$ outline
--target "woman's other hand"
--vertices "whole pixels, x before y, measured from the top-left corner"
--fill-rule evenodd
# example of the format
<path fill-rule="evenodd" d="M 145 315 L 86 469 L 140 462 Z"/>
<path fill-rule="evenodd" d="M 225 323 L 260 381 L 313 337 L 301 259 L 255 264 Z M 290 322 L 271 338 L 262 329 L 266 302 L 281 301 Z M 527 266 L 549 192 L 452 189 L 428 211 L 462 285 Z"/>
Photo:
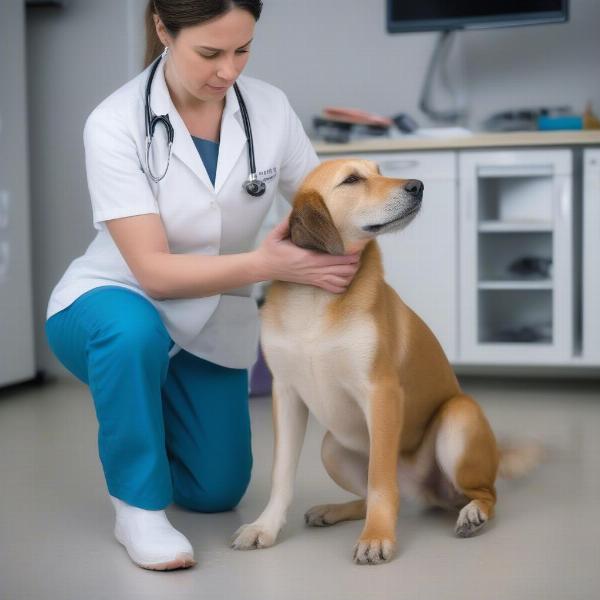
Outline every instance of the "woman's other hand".
<path fill-rule="evenodd" d="M 262 278 L 266 280 L 279 280 L 316 286 L 334 293 L 344 293 L 349 286 L 360 265 L 360 252 L 339 256 L 331 255 L 298 247 L 289 238 L 289 216 L 272 229 L 255 252 L 259 264 L 258 268 Z"/>

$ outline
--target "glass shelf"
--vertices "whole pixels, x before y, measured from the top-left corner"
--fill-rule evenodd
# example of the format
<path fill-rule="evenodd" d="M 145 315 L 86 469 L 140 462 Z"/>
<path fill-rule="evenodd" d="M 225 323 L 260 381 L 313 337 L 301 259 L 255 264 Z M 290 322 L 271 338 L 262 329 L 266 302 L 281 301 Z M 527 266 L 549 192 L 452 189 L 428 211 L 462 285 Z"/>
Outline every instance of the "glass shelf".
<path fill-rule="evenodd" d="M 496 223 L 505 224 L 514 223 L 516 228 L 530 224 L 537 226 L 551 227 L 553 221 L 552 190 L 553 180 L 552 176 L 535 176 L 479 178 L 478 183 L 479 226 L 489 223 Z"/>
<path fill-rule="evenodd" d="M 478 228 L 479 232 L 499 233 L 522 232 L 553 232 L 553 225 L 551 222 L 537 221 L 507 221 L 491 220 L 489 221 L 480 222 Z"/>
<path fill-rule="evenodd" d="M 480 289 L 478 293 L 480 316 L 478 342 L 485 343 L 551 344 L 553 332 L 552 312 L 553 300 L 553 294 L 551 290 L 545 289 Z"/>
<path fill-rule="evenodd" d="M 478 283 L 478 288 L 485 290 L 551 290 L 553 286 L 552 280 L 527 281 L 507 280 L 505 281 L 482 281 Z"/>
<path fill-rule="evenodd" d="M 480 234 L 478 238 L 478 282 L 503 282 L 514 281 L 520 284 L 537 284 L 552 281 L 553 251 L 553 232 L 536 231 L 530 232 L 511 232 L 492 235 Z"/>

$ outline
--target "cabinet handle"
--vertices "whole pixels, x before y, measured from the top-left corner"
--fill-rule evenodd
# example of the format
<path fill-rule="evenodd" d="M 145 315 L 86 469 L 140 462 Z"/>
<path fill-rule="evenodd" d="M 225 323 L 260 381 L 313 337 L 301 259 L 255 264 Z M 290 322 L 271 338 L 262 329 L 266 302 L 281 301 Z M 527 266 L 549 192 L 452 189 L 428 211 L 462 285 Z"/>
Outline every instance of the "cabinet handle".
<path fill-rule="evenodd" d="M 499 177 L 522 176 L 550 176 L 555 174 L 553 165 L 535 164 L 525 164 L 519 165 L 512 164 L 508 165 L 481 165 L 477 167 L 477 177 Z"/>
<path fill-rule="evenodd" d="M 0 284 L 4 283 L 8 272 L 9 266 L 9 259 L 10 249 L 8 241 L 0 241 Z"/>
<path fill-rule="evenodd" d="M 9 217 L 9 194 L 8 190 L 0 190 L 0 230 L 4 229 L 8 229 Z"/>
<path fill-rule="evenodd" d="M 473 202 L 473 192 L 470 188 L 466 191 L 465 214 L 465 219 L 468 223 L 472 220 L 473 208 L 472 206 Z"/>
<path fill-rule="evenodd" d="M 560 216 L 561 220 L 565 221 L 569 218 L 570 214 L 570 206 L 568 190 L 569 191 L 568 182 L 564 181 L 561 185 L 560 190 L 559 206 Z"/>
<path fill-rule="evenodd" d="M 413 159 L 405 159 L 403 160 L 391 160 L 379 161 L 379 164 L 382 170 L 384 169 L 392 171 L 418 167 L 420 161 Z"/>

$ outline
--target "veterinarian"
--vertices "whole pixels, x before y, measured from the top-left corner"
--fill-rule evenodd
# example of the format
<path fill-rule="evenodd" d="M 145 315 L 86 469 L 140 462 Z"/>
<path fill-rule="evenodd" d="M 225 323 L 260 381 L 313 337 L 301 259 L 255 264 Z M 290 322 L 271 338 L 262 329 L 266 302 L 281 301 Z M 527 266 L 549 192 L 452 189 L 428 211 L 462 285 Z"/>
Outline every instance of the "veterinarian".
<path fill-rule="evenodd" d="M 85 161 L 96 236 L 84 254 L 72 262 L 52 292 L 47 311 L 46 333 L 51 349 L 68 370 L 89 386 L 99 423 L 98 446 L 108 491 L 116 512 L 115 536 L 136 564 L 156 571 L 194 565 L 193 545 L 169 523 L 164 510 L 171 502 L 201 512 L 228 511 L 238 504 L 249 484 L 252 462 L 248 393 L 248 370 L 256 360 L 259 326 L 258 311 L 250 290 L 255 282 L 276 279 L 321 287 L 335 293 L 344 292 L 358 268 L 358 255 L 332 256 L 302 249 L 289 242 L 287 219 L 274 228 L 257 248 L 255 239 L 278 190 L 290 201 L 306 174 L 319 162 L 296 114 L 282 91 L 257 79 L 240 76 L 246 64 L 262 6 L 260 0 L 152 0 L 146 10 L 147 46 L 145 70 L 105 99 L 90 113 L 84 128 Z"/>

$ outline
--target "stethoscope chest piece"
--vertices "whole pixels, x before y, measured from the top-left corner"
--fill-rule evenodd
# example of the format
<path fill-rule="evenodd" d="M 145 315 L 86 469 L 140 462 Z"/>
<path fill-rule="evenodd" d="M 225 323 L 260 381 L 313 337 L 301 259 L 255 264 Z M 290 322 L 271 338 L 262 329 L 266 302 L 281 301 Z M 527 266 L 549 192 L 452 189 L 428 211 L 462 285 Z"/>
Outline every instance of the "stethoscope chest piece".
<path fill-rule="evenodd" d="M 266 190 L 266 184 L 262 181 L 257 179 L 255 174 L 253 179 L 252 174 L 247 181 L 242 185 L 248 194 L 254 197 L 258 197 L 263 195 Z"/>

